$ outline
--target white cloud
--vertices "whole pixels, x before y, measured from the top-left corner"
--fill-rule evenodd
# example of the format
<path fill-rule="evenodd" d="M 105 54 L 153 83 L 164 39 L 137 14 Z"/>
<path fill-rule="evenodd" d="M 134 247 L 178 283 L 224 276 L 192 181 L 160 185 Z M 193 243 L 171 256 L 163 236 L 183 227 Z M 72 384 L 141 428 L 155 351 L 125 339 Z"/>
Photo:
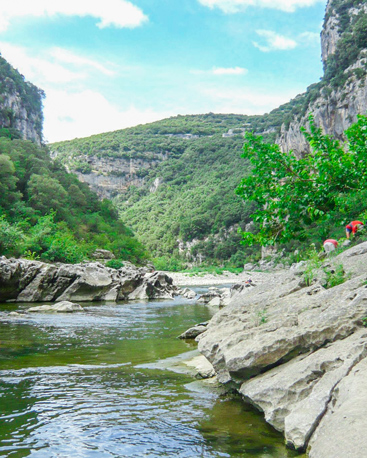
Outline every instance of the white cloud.
<path fill-rule="evenodd" d="M 25 75 L 27 80 L 29 80 L 36 84 L 41 84 L 46 81 L 50 83 L 68 83 L 72 81 L 82 79 L 86 77 L 85 73 L 78 71 L 78 72 L 68 69 L 56 62 L 40 57 L 30 57 L 25 49 L 11 44 L 2 42 L 0 46 L 1 53 L 5 59 L 9 61 L 12 66 L 19 69 L 21 73 Z"/>
<path fill-rule="evenodd" d="M 298 8 L 311 6 L 319 2 L 321 2 L 324 0 L 198 0 L 201 4 L 208 7 L 212 9 L 217 8 L 221 9 L 223 12 L 228 14 L 233 13 L 237 13 L 243 11 L 249 6 L 256 7 L 274 9 L 280 10 L 288 12 L 294 12 Z"/>
<path fill-rule="evenodd" d="M 320 42 L 320 33 L 310 32 L 304 32 L 299 35 L 299 41 L 306 44 L 312 44 L 314 43 L 319 44 Z"/>
<path fill-rule="evenodd" d="M 82 17 L 91 16 L 98 20 L 97 24 L 98 28 L 115 27 L 120 28 L 127 27 L 131 28 L 139 26 L 148 19 L 144 14 L 141 9 L 126 0 L 106 0 L 102 1 L 84 0 L 14 0 L 10 1 L 0 1 L 0 31 L 6 30 L 9 26 L 13 18 L 24 17 L 38 17 L 75 16 Z"/>
<path fill-rule="evenodd" d="M 21 73 L 25 75 L 26 79 L 31 81 L 36 84 L 43 86 L 51 83 L 55 84 L 62 83 L 66 83 L 87 78 L 90 69 L 100 72 L 107 76 L 112 76 L 116 73 L 100 63 L 89 58 L 75 54 L 68 50 L 61 48 L 54 48 L 50 50 L 45 50 L 40 56 L 30 56 L 30 50 L 4 42 L 0 42 L 0 50 L 3 57 L 11 63 L 14 67 L 19 69 Z"/>
<path fill-rule="evenodd" d="M 56 60 L 63 63 L 77 65 L 75 66 L 88 67 L 93 68 L 108 76 L 114 76 L 115 72 L 107 68 L 98 62 L 80 55 L 75 54 L 68 50 L 61 48 L 53 48 L 49 54 Z"/>
<path fill-rule="evenodd" d="M 44 123 L 44 136 L 47 141 L 52 142 L 79 137 L 79 138 L 91 135 L 155 121 L 172 115 L 175 113 L 161 112 L 156 112 L 150 109 L 140 110 L 131 105 L 126 110 L 122 110 L 108 101 L 103 95 L 96 91 L 88 90 L 73 93 L 63 90 L 48 90 L 44 105 L 45 122 Z"/>
<path fill-rule="evenodd" d="M 295 91 L 290 90 L 274 92 L 255 89 L 251 88 L 239 89 L 227 89 L 207 88 L 201 91 L 217 103 L 216 107 L 210 111 L 218 113 L 243 113 L 249 115 L 261 114 L 268 112 L 284 103 L 288 102 L 293 97 L 298 94 L 297 90 Z"/>
<path fill-rule="evenodd" d="M 266 52 L 277 50 L 288 50 L 293 49 L 297 46 L 297 42 L 295 40 L 288 38 L 269 30 L 257 30 L 256 33 L 261 37 L 265 38 L 265 44 L 260 44 L 256 42 L 253 42 L 254 46 L 261 50 L 261 51 Z"/>
<path fill-rule="evenodd" d="M 240 67 L 231 67 L 227 68 L 223 67 L 214 67 L 210 70 L 191 70 L 190 72 L 191 74 L 202 75 L 244 75 L 248 73 L 248 70 L 244 68 Z"/>
<path fill-rule="evenodd" d="M 242 75 L 247 73 L 247 70 L 244 68 L 239 67 L 236 67 L 232 68 L 214 68 L 213 70 L 213 74 L 216 75 Z"/>

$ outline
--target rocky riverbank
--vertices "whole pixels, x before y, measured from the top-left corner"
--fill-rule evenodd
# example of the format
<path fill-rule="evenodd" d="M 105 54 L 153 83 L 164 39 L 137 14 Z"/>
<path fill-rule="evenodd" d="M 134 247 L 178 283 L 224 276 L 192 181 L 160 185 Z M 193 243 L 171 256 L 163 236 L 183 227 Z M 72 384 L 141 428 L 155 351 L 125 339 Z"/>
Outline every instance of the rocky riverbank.
<path fill-rule="evenodd" d="M 159 299 L 169 299 L 181 293 L 180 289 L 173 285 L 172 279 L 164 273 L 160 272 L 151 273 L 145 268 L 138 268 L 129 263 L 125 263 L 124 267 L 117 269 L 109 268 L 98 262 L 90 262 L 79 264 L 47 264 L 42 262 L 23 259 L 8 259 L 3 256 L 0 260 L 0 302 L 10 301 L 17 302 L 94 301 L 140 300 Z"/>
<path fill-rule="evenodd" d="M 196 274 L 176 272 L 164 272 L 172 278 L 174 284 L 178 286 L 201 286 L 214 285 L 235 284 L 244 282 L 250 278 L 256 283 L 266 281 L 267 275 L 261 272 L 251 272 L 245 271 L 239 274 L 235 274 L 228 271 L 221 274 Z"/>
<path fill-rule="evenodd" d="M 211 362 L 220 381 L 236 388 L 245 399 L 264 412 L 265 419 L 284 435 L 288 445 L 301 451 L 308 449 L 310 458 L 360 458 L 366 454 L 367 439 L 365 435 L 367 412 L 365 407 L 367 370 L 367 272 L 367 241 L 348 250 L 331 260 L 325 261 L 323 268 L 313 271 L 311 277 L 305 265 L 292 271 L 263 274 L 263 282 L 258 280 L 257 288 L 244 288 L 233 296 L 228 306 L 219 311 L 210 321 L 205 332 L 197 337 L 200 352 Z M 331 288 L 330 275 L 342 283 Z"/>

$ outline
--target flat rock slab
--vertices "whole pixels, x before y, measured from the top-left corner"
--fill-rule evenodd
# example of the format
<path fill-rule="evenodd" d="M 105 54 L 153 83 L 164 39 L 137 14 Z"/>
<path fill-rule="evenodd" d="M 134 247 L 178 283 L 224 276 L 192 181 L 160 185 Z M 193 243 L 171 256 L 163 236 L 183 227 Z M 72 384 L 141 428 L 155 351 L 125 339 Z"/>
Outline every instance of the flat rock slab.
<path fill-rule="evenodd" d="M 43 312 L 66 313 L 81 312 L 85 310 L 78 304 L 67 301 L 62 301 L 55 304 L 49 305 L 44 305 L 32 307 L 27 310 L 29 312 Z"/>
<path fill-rule="evenodd" d="M 310 442 L 309 458 L 362 458 L 367 456 L 367 407 L 367 359 L 364 359 L 352 369 L 349 375 L 342 380 L 335 390 L 332 397 L 328 411 L 322 419 L 320 424 Z"/>
<path fill-rule="evenodd" d="M 309 439 L 318 425 L 320 419 L 324 414 L 336 386 L 360 360 L 367 356 L 367 330 L 363 329 L 343 340 L 339 340 L 325 347 L 309 354 L 300 356 L 285 364 L 269 371 L 244 383 L 240 389 L 240 393 L 250 402 L 264 412 L 266 420 L 278 430 L 284 433 L 288 444 L 294 448 L 301 450 L 305 449 Z"/>
<path fill-rule="evenodd" d="M 210 363 L 204 356 L 200 355 L 199 355 L 190 360 L 184 362 L 184 364 L 190 367 L 194 368 L 197 373 L 197 377 L 200 378 L 205 379 L 210 378 L 215 376 L 215 372 L 213 367 Z"/>

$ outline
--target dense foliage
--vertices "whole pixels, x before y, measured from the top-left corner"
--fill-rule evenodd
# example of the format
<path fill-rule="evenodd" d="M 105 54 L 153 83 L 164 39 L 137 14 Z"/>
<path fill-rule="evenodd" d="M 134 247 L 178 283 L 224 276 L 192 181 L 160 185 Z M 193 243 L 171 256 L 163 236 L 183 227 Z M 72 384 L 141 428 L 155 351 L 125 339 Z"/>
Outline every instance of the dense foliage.
<path fill-rule="evenodd" d="M 170 268 L 175 267 L 179 253 L 178 248 L 178 239 L 188 246 L 194 240 L 191 254 L 198 259 L 203 259 L 211 263 L 229 261 L 234 265 L 242 265 L 247 256 L 255 255 L 255 251 L 246 249 L 240 245 L 240 236 L 237 232 L 238 225 L 244 228 L 250 221 L 249 216 L 253 210 L 252 204 L 244 204 L 233 192 L 244 172 L 238 165 L 243 136 L 225 138 L 215 135 L 208 139 L 191 140 L 182 154 L 178 158 L 173 157 L 161 163 L 155 168 L 152 177 L 159 176 L 162 183 L 155 192 L 149 192 L 149 184 L 143 188 L 130 188 L 128 194 L 117 199 L 122 218 L 131 225 L 139 238 L 151 251 L 155 257 L 170 257 Z"/>
<path fill-rule="evenodd" d="M 98 200 L 96 195 L 90 191 L 88 186 L 80 182 L 75 175 L 69 174 L 59 162 L 52 161 L 46 148 L 41 148 L 29 141 L 0 138 L 0 254 L 7 255 L 24 256 L 52 261 L 77 262 L 86 258 L 97 248 L 104 248 L 112 250 L 118 258 L 139 262 L 144 258 L 145 254 L 141 244 L 134 238 L 132 233 L 118 218 L 118 214 L 111 202 Z"/>
<path fill-rule="evenodd" d="M 311 147 L 311 153 L 297 161 L 292 152 L 282 153 L 277 145 L 263 142 L 262 137 L 247 133 L 243 157 L 252 164 L 252 172 L 242 180 L 237 192 L 245 201 L 255 201 L 259 206 L 253 217 L 259 225 L 260 229 L 258 233 L 244 232 L 244 242 L 248 244 L 259 243 L 263 245 L 288 242 L 297 239 L 303 241 L 310 239 L 310 234 L 315 235 L 315 230 L 319 237 L 319 243 L 331 235 L 340 236 L 344 235 L 344 226 L 353 219 L 366 217 L 367 203 L 365 198 L 367 194 L 367 117 L 359 116 L 358 121 L 345 132 L 348 142 L 344 145 L 326 135 L 314 125 L 312 118 L 310 119 L 311 133 L 303 132 Z"/>
<path fill-rule="evenodd" d="M 3 103 L 9 96 L 17 95 L 21 99 L 23 108 L 27 111 L 28 116 L 32 118 L 36 130 L 40 138 L 42 138 L 42 125 L 43 121 L 42 102 L 45 95 L 43 91 L 29 82 L 25 81 L 24 76 L 11 66 L 5 59 L 0 56 L 0 137 L 19 138 L 19 133 L 14 129 L 15 113 L 8 105 Z"/>

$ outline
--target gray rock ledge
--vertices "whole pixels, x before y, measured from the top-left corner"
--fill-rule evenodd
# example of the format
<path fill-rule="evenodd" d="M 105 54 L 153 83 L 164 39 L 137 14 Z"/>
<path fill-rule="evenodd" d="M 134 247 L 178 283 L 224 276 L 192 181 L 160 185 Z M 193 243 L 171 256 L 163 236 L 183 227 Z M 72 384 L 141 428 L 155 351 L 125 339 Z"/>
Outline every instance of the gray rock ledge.
<path fill-rule="evenodd" d="M 366 455 L 366 440 L 365 435 L 367 414 L 365 381 L 367 376 L 367 330 L 364 325 L 367 314 L 367 241 L 325 261 L 335 266 L 342 264 L 349 279 L 339 285 L 326 290 L 319 281 L 320 272 L 316 272 L 313 284 L 306 287 L 301 273 L 295 271 L 264 274 L 264 280 L 255 288 L 240 289 L 232 295 L 230 302 L 211 319 L 206 330 L 196 338 L 199 343 L 199 350 L 212 364 L 220 382 L 234 386 L 246 400 L 263 412 L 266 420 L 284 434 L 287 445 L 298 450 L 309 450 L 310 458 L 360 458 Z"/>

